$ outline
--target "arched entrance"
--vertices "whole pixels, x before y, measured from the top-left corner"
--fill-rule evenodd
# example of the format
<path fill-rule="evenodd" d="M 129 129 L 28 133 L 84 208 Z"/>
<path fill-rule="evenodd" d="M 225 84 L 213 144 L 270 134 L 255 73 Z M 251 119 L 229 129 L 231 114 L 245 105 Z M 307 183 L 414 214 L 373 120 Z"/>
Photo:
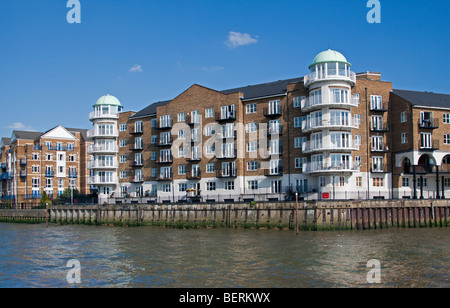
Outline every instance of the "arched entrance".
<path fill-rule="evenodd" d="M 434 168 L 436 164 L 434 159 L 431 155 L 427 154 L 422 154 L 419 159 L 418 164 L 416 167 L 416 172 L 419 173 L 423 173 L 427 174 L 428 173 L 432 173 Z"/>

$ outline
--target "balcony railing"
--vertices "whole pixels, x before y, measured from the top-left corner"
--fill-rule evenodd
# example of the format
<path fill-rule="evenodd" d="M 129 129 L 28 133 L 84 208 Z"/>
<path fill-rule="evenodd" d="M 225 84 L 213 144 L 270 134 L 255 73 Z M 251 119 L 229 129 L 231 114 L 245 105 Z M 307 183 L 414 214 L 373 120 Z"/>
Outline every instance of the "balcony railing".
<path fill-rule="evenodd" d="M 217 112 L 215 117 L 216 121 L 220 122 L 221 121 L 227 121 L 231 120 L 232 121 L 236 120 L 236 111 L 230 111 L 228 112 Z"/>
<path fill-rule="evenodd" d="M 27 171 L 26 170 L 24 171 L 20 171 L 20 177 L 27 177 Z"/>
<path fill-rule="evenodd" d="M 7 168 L 7 164 L 5 163 L 1 163 L 1 169 L 6 169 Z"/>
<path fill-rule="evenodd" d="M 382 125 L 378 125 L 374 123 L 371 123 L 370 128 L 371 131 L 374 132 L 389 132 L 390 130 L 389 123 L 385 123 Z"/>
<path fill-rule="evenodd" d="M 54 171 L 45 171 L 45 177 L 54 177 Z"/>
<path fill-rule="evenodd" d="M 340 143 L 340 144 L 329 142 L 323 142 L 319 143 L 311 141 L 305 142 L 302 149 L 303 153 L 317 152 L 326 151 L 357 151 L 361 148 L 356 140 L 349 140 L 348 144 Z"/>
<path fill-rule="evenodd" d="M 88 185 L 112 185 L 117 184 L 117 177 L 115 176 L 109 177 L 91 176 L 87 179 Z"/>
<path fill-rule="evenodd" d="M 69 178 L 77 178 L 78 177 L 78 173 L 75 171 L 69 171 Z"/>
<path fill-rule="evenodd" d="M 302 124 L 302 130 L 305 131 L 316 129 L 358 129 L 360 125 L 360 123 L 356 121 L 355 120 L 354 118 L 344 119 L 333 119 L 333 118 L 330 120 L 318 120 L 312 119 L 309 121 L 305 120 Z"/>
<path fill-rule="evenodd" d="M 88 169 L 113 169 L 118 168 L 118 164 L 117 161 L 114 161 L 110 163 L 106 163 L 98 161 L 89 161 L 87 165 Z"/>
<path fill-rule="evenodd" d="M 432 118 L 434 119 L 430 119 L 424 120 L 426 119 L 419 120 L 419 128 L 424 129 L 435 129 L 439 128 L 439 123 L 440 123 L 438 118 Z"/>
<path fill-rule="evenodd" d="M 440 148 L 440 141 L 436 139 L 432 139 L 430 144 L 430 142 L 424 142 L 424 140 L 419 140 L 419 149 L 422 150 L 439 150 Z"/>
<path fill-rule="evenodd" d="M 193 169 L 195 170 L 190 170 L 190 171 L 186 173 L 186 178 L 189 180 L 196 180 L 201 179 L 202 176 L 201 175 L 200 169 Z"/>
<path fill-rule="evenodd" d="M 317 81 L 330 80 L 340 80 L 349 81 L 355 84 L 356 84 L 356 75 L 355 73 L 350 71 L 344 75 L 329 75 L 325 74 L 325 73 L 321 75 L 317 73 L 318 74 L 309 74 L 305 76 L 304 77 L 304 86 L 308 86 L 312 83 Z"/>
<path fill-rule="evenodd" d="M 281 116 L 282 112 L 282 110 L 281 106 L 279 107 L 273 108 L 269 108 L 267 107 L 263 108 L 263 115 L 266 117 L 276 117 Z"/>
<path fill-rule="evenodd" d="M 282 130 L 283 126 L 281 125 L 277 126 L 268 127 L 267 134 L 268 136 L 277 135 L 282 135 Z"/>
<path fill-rule="evenodd" d="M 66 146 L 58 145 L 54 146 L 52 145 L 48 145 L 47 148 L 48 151 L 74 151 L 74 149 L 75 148 Z"/>
<path fill-rule="evenodd" d="M 20 165 L 27 165 L 27 159 L 20 159 L 19 161 Z"/>
<path fill-rule="evenodd" d="M 237 156 L 237 151 L 235 148 L 234 151 L 224 151 L 226 152 L 218 151 L 218 153 L 216 154 L 216 158 L 219 159 L 235 159 Z"/>
<path fill-rule="evenodd" d="M 303 164 L 303 173 L 307 174 L 322 173 L 331 173 L 352 172 L 359 172 L 360 168 L 360 164 L 355 163 L 352 165 L 348 163 L 345 163 L 329 165 L 317 163 L 305 163 L 307 164 Z"/>
<path fill-rule="evenodd" d="M 371 104 L 370 107 L 370 111 L 381 112 L 387 112 L 389 110 L 389 106 L 388 102 L 383 102 L 385 103 L 377 104 Z"/>
<path fill-rule="evenodd" d="M 282 166 L 277 166 L 279 167 L 275 167 L 268 169 L 264 169 L 264 175 L 267 176 L 281 176 L 283 173 Z"/>
<path fill-rule="evenodd" d="M 157 180 L 160 181 L 169 181 L 173 180 L 173 172 L 164 172 L 159 174 Z"/>
<path fill-rule="evenodd" d="M 114 130 L 106 132 L 103 132 L 95 130 L 88 130 L 87 133 L 87 137 L 90 138 L 114 138 L 119 136 L 119 134 L 118 130 L 114 129 Z"/>
<path fill-rule="evenodd" d="M 116 153 L 118 152 L 118 148 L 117 144 L 113 144 L 109 145 L 92 145 L 88 147 L 87 152 L 88 154 L 99 153 Z"/>
<path fill-rule="evenodd" d="M 157 164 L 163 164 L 172 163 L 173 161 L 173 156 L 171 155 L 167 157 L 159 157 L 156 161 Z"/>
<path fill-rule="evenodd" d="M 235 177 L 237 176 L 236 168 L 234 167 L 235 168 L 229 167 L 231 168 L 226 168 L 217 170 L 216 173 L 216 177 L 220 178 L 224 178 Z"/>
<path fill-rule="evenodd" d="M 360 102 L 358 98 L 352 97 L 345 101 L 339 102 L 330 100 L 330 101 L 319 100 L 319 101 L 310 100 L 309 98 L 306 98 L 304 104 L 302 105 L 302 109 L 303 111 L 307 111 L 316 107 L 320 108 L 328 106 L 332 106 L 340 108 L 351 108 L 358 107 Z"/>
<path fill-rule="evenodd" d="M 117 119 L 119 118 L 119 114 L 117 113 L 104 113 L 96 111 L 92 111 L 91 113 L 90 111 L 89 118 L 90 120 L 97 119 Z"/>

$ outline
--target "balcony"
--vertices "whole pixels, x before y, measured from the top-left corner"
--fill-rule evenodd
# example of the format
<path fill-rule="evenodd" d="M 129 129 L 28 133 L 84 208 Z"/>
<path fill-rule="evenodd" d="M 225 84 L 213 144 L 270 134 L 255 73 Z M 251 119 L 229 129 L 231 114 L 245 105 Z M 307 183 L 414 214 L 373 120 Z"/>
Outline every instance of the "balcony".
<path fill-rule="evenodd" d="M 195 170 L 190 170 L 192 171 L 186 173 L 186 179 L 191 180 L 200 180 L 202 178 L 201 173 L 199 169 L 193 169 Z"/>
<path fill-rule="evenodd" d="M 419 120 L 419 128 L 422 129 L 438 129 L 439 127 L 439 119 L 437 118 L 433 118 L 431 119 L 425 119 Z"/>
<path fill-rule="evenodd" d="M 95 130 L 88 130 L 87 133 L 87 137 L 90 138 L 116 138 L 120 135 L 119 134 L 118 130 L 114 129 L 113 131 L 104 132 Z"/>
<path fill-rule="evenodd" d="M 157 121 L 156 126 L 153 128 L 157 130 L 162 130 L 171 129 L 172 127 L 172 121 L 165 121 L 163 122 Z"/>
<path fill-rule="evenodd" d="M 103 153 L 116 153 L 118 152 L 118 148 L 117 144 L 112 144 L 108 145 L 92 145 L 88 147 L 87 152 L 88 154 Z"/>
<path fill-rule="evenodd" d="M 339 75 L 338 76 L 336 71 L 336 75 L 320 74 L 309 74 L 305 76 L 304 77 L 304 86 L 307 87 L 311 84 L 315 82 L 333 80 L 345 81 L 350 82 L 354 85 L 356 84 L 356 75 L 354 72 L 348 71 L 346 73 Z"/>
<path fill-rule="evenodd" d="M 197 162 L 201 161 L 201 157 L 199 156 L 189 156 L 191 157 L 186 157 L 186 161 L 191 162 Z"/>
<path fill-rule="evenodd" d="M 173 157 L 171 156 L 169 157 L 161 157 L 157 159 L 155 163 L 158 164 L 169 164 L 173 162 Z"/>
<path fill-rule="evenodd" d="M 225 113 L 219 112 L 217 112 L 215 116 L 215 120 L 218 122 L 231 121 L 235 121 L 236 119 L 236 112 L 234 111 L 230 111 L 228 112 L 223 112 Z"/>
<path fill-rule="evenodd" d="M 320 100 L 322 101 L 316 102 L 311 100 L 311 101 L 307 98 L 302 106 L 302 110 L 303 112 L 307 112 L 311 111 L 315 109 L 322 109 L 323 107 L 344 108 L 348 109 L 355 108 L 359 106 L 359 99 L 353 97 L 351 98 L 350 98 L 346 101 L 341 102 L 331 101 L 326 101 Z"/>
<path fill-rule="evenodd" d="M 173 179 L 173 173 L 171 172 L 163 172 L 165 173 L 160 173 L 157 178 L 157 181 L 172 181 Z"/>
<path fill-rule="evenodd" d="M 419 149 L 422 150 L 426 151 L 427 150 L 432 151 L 439 150 L 440 148 L 440 141 L 436 139 L 432 139 L 434 140 L 431 140 L 431 144 L 429 141 L 425 142 L 424 140 L 419 140 Z"/>
<path fill-rule="evenodd" d="M 113 113 L 105 112 L 103 113 L 99 111 L 93 111 L 89 113 L 89 118 L 92 122 L 92 120 L 101 119 L 119 119 L 119 114 L 117 113 Z"/>
<path fill-rule="evenodd" d="M 267 176 L 282 176 L 283 173 L 282 166 L 277 166 L 279 167 L 276 167 L 268 169 L 264 169 L 264 175 Z"/>
<path fill-rule="evenodd" d="M 304 121 L 302 125 L 302 132 L 308 132 L 316 130 L 330 129 L 339 130 L 344 130 L 359 129 L 360 124 L 353 119 L 355 118 L 350 118 L 348 119 L 342 119 L 320 120 L 315 120 L 311 119 L 310 121 Z"/>
<path fill-rule="evenodd" d="M 74 151 L 74 149 L 73 147 L 58 145 L 55 146 L 49 145 L 47 147 L 48 152 L 49 151 Z"/>
<path fill-rule="evenodd" d="M 199 125 L 201 124 L 201 120 L 199 115 L 197 116 L 188 115 L 186 118 L 186 123 L 190 126 L 194 126 Z"/>
<path fill-rule="evenodd" d="M 263 109 L 263 115 L 266 117 L 272 117 L 270 118 L 278 117 L 282 115 L 282 109 L 281 107 L 271 108 L 266 107 L 264 108 Z"/>
<path fill-rule="evenodd" d="M 136 144 L 130 149 L 133 151 L 139 151 L 143 150 L 143 145 L 141 144 Z"/>
<path fill-rule="evenodd" d="M 219 178 L 227 178 L 236 177 L 237 175 L 236 168 L 229 167 L 229 168 L 220 169 L 216 171 L 216 177 Z"/>
<path fill-rule="evenodd" d="M 172 138 L 160 139 L 159 137 L 156 142 L 156 145 L 159 147 L 171 146 L 173 142 Z"/>
<path fill-rule="evenodd" d="M 89 161 L 87 165 L 87 168 L 90 169 L 114 169 L 118 168 L 118 164 L 117 161 L 107 163 L 100 161 Z"/>
<path fill-rule="evenodd" d="M 378 153 L 388 153 L 389 151 L 389 146 L 385 145 L 377 146 L 372 145 L 371 148 L 371 152 Z"/>
<path fill-rule="evenodd" d="M 303 165 L 303 173 L 308 174 L 327 174 L 348 173 L 359 172 L 360 168 L 360 165 L 356 163 L 352 165 L 348 163 L 343 163 L 339 164 L 329 165 L 318 163 L 307 163 Z"/>
<path fill-rule="evenodd" d="M 370 126 L 370 131 L 373 132 L 389 132 L 390 130 L 389 123 L 385 123 L 382 125 L 378 125 L 377 123 L 373 123 L 373 121 Z"/>
<path fill-rule="evenodd" d="M 283 126 L 281 125 L 278 126 L 268 127 L 267 132 L 267 136 L 281 136 L 282 134 L 282 132 Z"/>
<path fill-rule="evenodd" d="M 218 152 L 220 153 L 216 154 L 216 159 L 233 159 L 237 158 L 237 151 L 235 148 L 234 151 Z"/>
<path fill-rule="evenodd" d="M 90 176 L 87 181 L 87 184 L 90 185 L 117 185 L 117 178 L 116 176 L 108 177 L 94 176 Z"/>
<path fill-rule="evenodd" d="M 134 131 L 130 132 L 130 134 L 137 135 L 143 134 L 143 130 L 141 129 L 136 130 L 136 128 Z"/>
<path fill-rule="evenodd" d="M 224 135 L 222 132 L 217 134 L 217 138 L 226 139 L 235 139 L 237 138 L 237 134 L 236 130 L 231 131 L 233 132 L 226 132 Z"/>
<path fill-rule="evenodd" d="M 69 178 L 77 178 L 78 177 L 78 173 L 75 171 L 69 171 Z"/>
<path fill-rule="evenodd" d="M 387 102 L 383 102 L 385 103 L 377 104 L 371 104 L 370 107 L 370 111 L 377 112 L 388 112 L 389 108 L 389 106 Z"/>
<path fill-rule="evenodd" d="M 337 151 L 344 152 L 359 151 L 360 147 L 357 142 L 356 140 L 349 140 L 349 142 L 345 144 L 343 143 L 321 142 L 317 142 L 309 141 L 303 144 L 303 148 L 302 149 L 303 153 L 308 153 L 328 151 Z"/>
<path fill-rule="evenodd" d="M 20 177 L 27 177 L 27 172 L 25 169 L 24 171 L 20 171 Z"/>
<path fill-rule="evenodd" d="M 47 171 L 46 169 L 45 173 L 45 177 L 54 177 L 54 171 Z"/>
<path fill-rule="evenodd" d="M 5 163 L 1 163 L 1 169 L 6 169 L 7 168 L 7 164 Z"/>
<path fill-rule="evenodd" d="M 131 183 L 143 183 L 144 181 L 144 177 L 142 176 L 138 176 L 134 177 L 131 181 Z"/>
<path fill-rule="evenodd" d="M 0 180 L 6 180 L 14 178 L 13 177 L 13 173 L 11 172 L 7 172 L 9 173 L 4 173 L 0 175 Z"/>
<path fill-rule="evenodd" d="M 372 166 L 371 168 L 371 172 L 374 173 L 385 173 L 388 172 L 384 170 L 384 166 L 379 166 L 381 167 L 376 166 Z"/>
<path fill-rule="evenodd" d="M 27 165 L 27 159 L 20 159 L 19 162 L 20 165 L 25 166 Z"/>

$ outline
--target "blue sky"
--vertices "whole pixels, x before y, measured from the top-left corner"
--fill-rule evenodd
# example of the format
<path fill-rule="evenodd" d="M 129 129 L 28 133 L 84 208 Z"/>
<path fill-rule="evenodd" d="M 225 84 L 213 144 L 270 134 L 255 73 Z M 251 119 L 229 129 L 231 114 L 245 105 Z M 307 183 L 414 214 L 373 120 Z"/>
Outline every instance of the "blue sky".
<path fill-rule="evenodd" d="M 99 96 L 109 93 L 119 98 L 126 110 L 139 110 L 156 101 L 171 99 L 195 83 L 219 90 L 302 76 L 308 72 L 308 67 L 317 53 L 330 48 L 342 52 L 353 65 L 352 70 L 358 72 L 369 70 L 381 72 L 383 80 L 392 81 L 394 88 L 449 93 L 450 49 L 450 0 L 419 1 L 381 0 L 381 24 L 369 24 L 365 18 L 369 10 L 366 0 L 316 0 L 312 1 L 264 0 L 208 0 L 166 0 L 162 1 L 142 0 L 81 0 L 81 24 L 67 23 L 67 0 L 0 0 L 0 93 L 1 115 L 0 135 L 10 137 L 13 128 L 44 131 L 60 124 L 67 127 L 91 128 L 88 115 Z M 241 45 L 231 46 L 230 35 Z"/>

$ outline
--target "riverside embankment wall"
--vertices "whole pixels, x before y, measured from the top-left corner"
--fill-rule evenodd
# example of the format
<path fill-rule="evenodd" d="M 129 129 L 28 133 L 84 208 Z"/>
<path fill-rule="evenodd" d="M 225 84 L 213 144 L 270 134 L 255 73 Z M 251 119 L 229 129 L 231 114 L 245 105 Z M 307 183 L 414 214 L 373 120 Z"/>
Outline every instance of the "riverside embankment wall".
<path fill-rule="evenodd" d="M 0 222 L 15 222 L 38 223 L 45 222 L 46 217 L 50 223 L 62 224 L 83 224 L 121 226 L 157 226 L 183 228 L 216 227 L 243 228 L 261 228 L 295 230 L 297 225 L 300 230 L 338 230 L 353 229 L 357 230 L 374 229 L 393 227 L 442 227 L 449 226 L 450 208 L 450 200 L 394 200 L 390 201 L 375 200 L 371 201 L 348 201 L 298 202 L 298 211 L 296 202 L 251 203 L 217 204 L 166 204 L 160 205 L 138 204 L 126 205 L 52 206 L 47 210 L 0 210 Z"/>

